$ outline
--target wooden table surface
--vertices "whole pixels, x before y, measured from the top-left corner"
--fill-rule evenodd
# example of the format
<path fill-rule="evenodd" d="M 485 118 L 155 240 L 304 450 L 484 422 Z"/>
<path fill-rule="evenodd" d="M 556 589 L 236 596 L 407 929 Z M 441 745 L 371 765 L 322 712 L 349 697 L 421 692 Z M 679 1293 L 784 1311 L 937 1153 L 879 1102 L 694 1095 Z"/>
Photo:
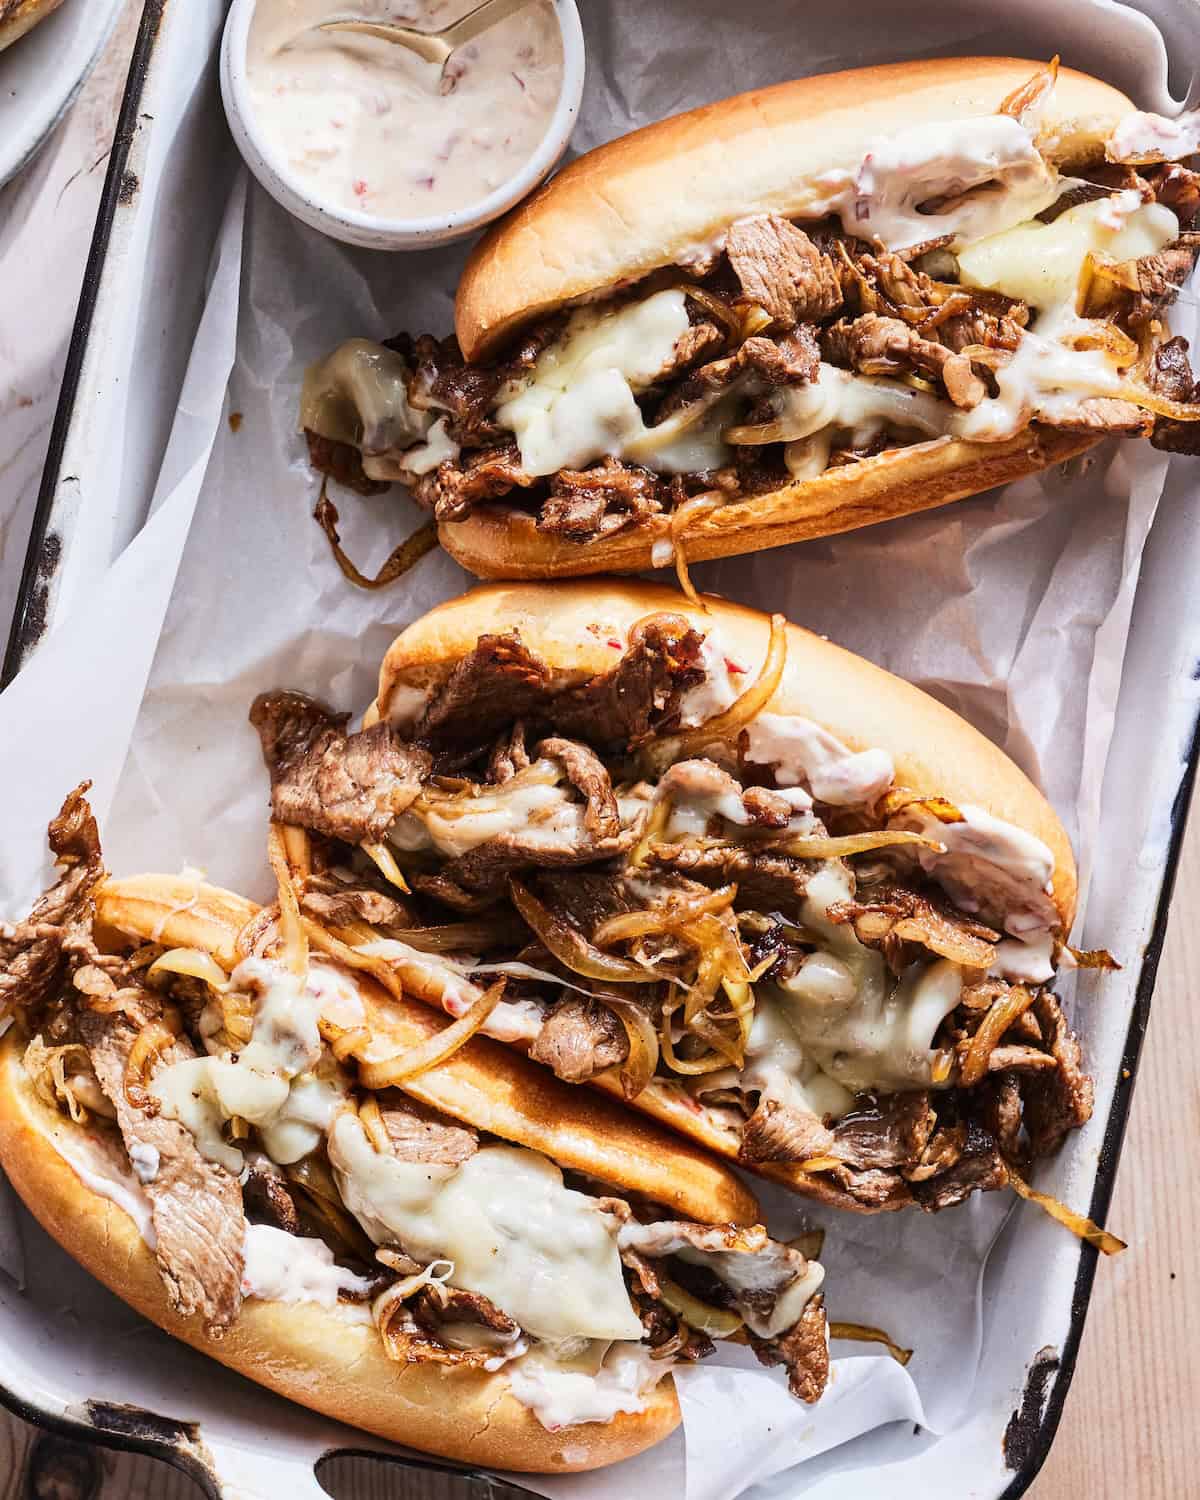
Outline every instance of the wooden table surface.
<path fill-rule="evenodd" d="M 1054 1450 L 1030 1494 L 1037 1500 L 1154 1500 L 1200 1494 L 1194 1475 L 1200 1471 L 1200 1298 L 1189 1270 L 1200 1234 L 1200 1181 L 1195 1152 L 1200 1133 L 1200 1091 L 1196 1083 L 1198 1034 L 1192 1018 L 1191 985 L 1200 983 L 1200 815 L 1186 843 L 1170 930 L 1110 1223 L 1131 1245 L 1125 1255 L 1101 1265 L 1074 1383 Z M 140 4 L 129 0 L 126 17 L 74 110 L 42 156 L 19 180 L 0 191 L 0 621 L 10 615 L 97 201 Z M 191 1481 L 155 1461 L 80 1449 L 73 1458 L 98 1484 L 87 1500 L 192 1500 L 201 1493 Z M 0 1500 L 34 1494 L 25 1481 L 38 1434 L 0 1409 Z M 326 1470 L 322 1478 L 344 1500 L 379 1500 L 402 1493 L 396 1478 L 379 1465 L 349 1460 Z M 36 1492 L 45 1500 L 73 1500 L 87 1490 L 44 1485 Z M 441 1500 L 430 1486 L 418 1497 L 409 1482 L 404 1500 Z"/>

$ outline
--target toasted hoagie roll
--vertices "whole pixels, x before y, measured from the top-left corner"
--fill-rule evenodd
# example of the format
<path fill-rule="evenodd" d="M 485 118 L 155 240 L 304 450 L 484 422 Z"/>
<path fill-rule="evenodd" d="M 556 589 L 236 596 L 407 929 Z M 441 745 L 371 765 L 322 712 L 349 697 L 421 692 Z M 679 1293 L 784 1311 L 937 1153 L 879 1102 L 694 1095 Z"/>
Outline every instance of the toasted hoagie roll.
<path fill-rule="evenodd" d="M 399 480 L 435 517 L 443 546 L 480 577 L 529 579 L 637 570 L 748 552 L 867 525 L 955 500 L 1070 460 L 1106 435 L 1143 436 L 1172 451 L 1200 452 L 1200 407 L 1184 341 L 1171 338 L 1164 314 L 1195 262 L 1200 175 L 1181 164 L 1200 144 L 1198 127 L 1139 114 L 1119 90 L 1077 71 L 1005 58 L 937 58 L 810 78 L 727 99 L 650 126 L 581 156 L 481 240 L 464 271 L 456 302 L 456 340 L 353 338 L 307 371 L 300 414 L 317 468 L 367 491 Z"/>
<path fill-rule="evenodd" d="M 696 602 L 647 584 L 601 580 L 585 584 L 488 586 L 441 606 L 402 632 L 382 662 L 378 695 L 357 734 L 313 700 L 288 692 L 260 697 L 253 711 L 272 778 L 274 818 L 306 830 L 315 853 L 301 901 L 343 939 L 452 1015 L 464 1014 L 499 973 L 511 984 L 485 1026 L 561 1076 L 611 1091 L 717 1153 L 829 1204 L 865 1211 L 953 1205 L 977 1188 L 1004 1187 L 1090 1115 L 1092 1089 L 1051 988 L 1074 913 L 1077 874 L 1068 838 L 1045 798 L 1000 750 L 938 701 L 822 638 L 715 597 Z"/>
<path fill-rule="evenodd" d="M 160 1327 L 283 1395 L 380 1436 L 457 1460 L 515 1470 L 555 1472 L 610 1464 L 661 1440 L 680 1420 L 670 1369 L 712 1353 L 715 1337 L 749 1342 L 764 1363 L 785 1365 L 795 1395 L 816 1401 L 828 1372 L 828 1342 L 818 1262 L 766 1235 L 752 1194 L 724 1164 L 603 1095 L 571 1088 L 511 1050 L 472 1033 L 502 1002 L 500 980 L 464 1026 L 416 999 L 383 967 L 340 943 L 296 904 L 308 880 L 302 840 L 272 835 L 280 903 L 264 910 L 193 875 L 106 878 L 94 824 L 80 788 L 50 829 L 63 874 L 23 923 L 0 932 L 0 994 L 9 1028 L 0 1046 L 0 1163 L 34 1216 L 96 1277 Z"/>

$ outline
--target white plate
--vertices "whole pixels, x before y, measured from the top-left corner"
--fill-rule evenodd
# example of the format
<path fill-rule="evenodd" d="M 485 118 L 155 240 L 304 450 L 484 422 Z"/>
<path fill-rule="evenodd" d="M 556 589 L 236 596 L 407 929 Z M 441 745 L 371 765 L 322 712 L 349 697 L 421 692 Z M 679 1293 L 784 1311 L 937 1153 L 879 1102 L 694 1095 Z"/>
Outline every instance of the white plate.
<path fill-rule="evenodd" d="M 31 159 L 70 106 L 99 57 L 117 19 L 123 0 L 64 0 L 60 7 L 0 54 L 0 185 L 8 181 Z"/>

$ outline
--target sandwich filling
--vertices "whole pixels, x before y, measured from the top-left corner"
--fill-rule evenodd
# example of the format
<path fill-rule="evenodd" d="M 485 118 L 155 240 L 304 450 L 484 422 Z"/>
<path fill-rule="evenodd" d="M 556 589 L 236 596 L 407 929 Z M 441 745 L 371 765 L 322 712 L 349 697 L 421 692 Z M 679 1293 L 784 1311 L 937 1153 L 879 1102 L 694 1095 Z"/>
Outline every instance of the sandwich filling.
<path fill-rule="evenodd" d="M 1200 251 L 1200 174 L 1180 162 L 1196 153 L 1195 129 L 1140 114 L 1120 123 L 1101 156 L 1063 177 L 1049 161 L 1040 121 L 1055 80 L 1053 67 L 1002 103 L 997 114 L 904 129 L 872 143 L 855 171 L 818 179 L 803 220 L 762 213 L 736 220 L 682 264 L 572 307 L 528 329 L 495 360 L 466 364 L 454 340 L 401 335 L 382 344 L 352 338 L 306 372 L 300 418 L 316 468 L 367 493 L 398 481 L 440 522 L 460 521 L 483 505 L 566 541 L 589 542 L 664 516 L 691 515 L 924 443 L 1005 443 L 1035 424 L 1062 432 L 1146 436 L 1166 451 L 1200 452 L 1200 396 L 1183 339 L 1169 337 L 1164 318 Z M 673 555 L 668 532 L 656 564 Z"/>
<path fill-rule="evenodd" d="M 829 1362 L 821 1266 L 798 1248 L 770 1240 L 764 1228 L 682 1222 L 564 1171 L 546 1156 L 482 1132 L 372 1078 L 357 1058 L 381 1056 L 398 1072 L 429 1070 L 406 1050 L 388 1046 L 385 1012 L 368 1013 L 353 969 L 313 955 L 278 909 L 259 914 L 238 938 L 239 962 L 227 973 L 210 953 L 94 933 L 95 897 L 104 876 L 95 823 L 80 789 L 69 798 L 49 834 L 64 873 L 23 924 L 0 929 L 0 1011 L 24 1035 L 23 1066 L 39 1096 L 62 1114 L 47 1137 L 87 1187 L 127 1212 L 156 1256 L 172 1309 L 199 1317 L 214 1340 L 236 1323 L 245 1299 L 315 1304 L 376 1332 L 393 1361 L 490 1373 L 550 1429 L 642 1411 L 654 1386 L 674 1365 L 710 1355 L 717 1337 L 748 1342 L 765 1364 L 783 1364 L 795 1395 L 814 1402 L 824 1387 Z"/>
<path fill-rule="evenodd" d="M 1092 1088 L 1051 987 L 1059 963 L 1073 963 L 1052 895 L 1054 855 L 1037 837 L 979 808 L 905 790 L 884 750 L 848 746 L 808 719 L 765 710 L 785 672 L 787 629 L 776 619 L 765 662 L 740 661 L 719 633 L 666 613 L 642 620 L 625 640 L 605 636 L 613 666 L 592 676 L 553 671 L 511 631 L 484 638 L 433 685 L 395 684 L 378 723 L 355 734 L 316 702 L 288 692 L 260 697 L 252 711 L 271 775 L 274 819 L 308 831 L 313 863 L 297 895 L 302 910 L 405 991 L 460 1018 L 476 1014 L 488 987 L 504 979 L 504 992 L 479 1023 L 571 1082 L 597 1081 L 749 1165 L 860 1209 L 949 1206 L 978 1189 L 1002 1187 L 1091 1115 Z"/>

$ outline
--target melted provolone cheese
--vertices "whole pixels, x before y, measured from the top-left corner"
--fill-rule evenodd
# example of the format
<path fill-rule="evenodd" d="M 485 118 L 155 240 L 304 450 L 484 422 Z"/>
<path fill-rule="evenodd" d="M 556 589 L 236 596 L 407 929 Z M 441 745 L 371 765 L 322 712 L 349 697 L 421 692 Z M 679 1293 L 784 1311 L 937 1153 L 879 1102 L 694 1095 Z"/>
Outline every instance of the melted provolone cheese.
<path fill-rule="evenodd" d="M 634 395 L 648 387 L 670 359 L 678 341 L 690 325 L 683 291 L 667 290 L 607 312 L 586 306 L 573 314 L 562 337 L 542 352 L 530 374 L 504 393 L 495 413 L 499 422 L 516 434 L 524 470 L 539 477 L 564 469 L 578 469 L 605 456 L 629 457 L 663 472 L 684 472 L 719 467 L 728 451 L 720 440 L 720 430 L 730 419 L 725 402 L 718 402 L 702 421 L 682 431 L 668 423 L 660 434 L 647 427 Z"/>
<path fill-rule="evenodd" d="M 158 1068 L 150 1080 L 150 1093 L 159 1100 L 164 1114 L 179 1121 L 192 1134 L 201 1153 L 236 1174 L 243 1168 L 243 1153 L 226 1141 L 222 1127 L 235 1115 L 262 1129 L 265 1148 L 276 1162 L 287 1165 L 314 1150 L 347 1089 L 337 1066 L 323 1059 L 317 1020 L 327 985 L 320 979 L 313 983 L 266 959 L 248 958 L 234 970 L 230 985 L 258 993 L 252 1040 L 239 1050 L 189 1059 Z M 311 972 L 320 976 L 321 967 L 314 965 Z"/>
<path fill-rule="evenodd" d="M 1142 204 L 1136 191 L 1084 203 L 1061 214 L 1050 223 L 1029 222 L 974 242 L 958 252 L 960 280 L 964 286 L 998 291 L 1043 310 L 1073 303 L 1086 257 L 1093 253 L 1121 263 L 1154 254 L 1179 237 L 1179 222 L 1170 209 L 1158 203 Z"/>
<path fill-rule="evenodd" d="M 956 408 L 947 400 L 888 378 L 861 375 L 821 362 L 816 380 L 805 385 L 777 387 L 769 397 L 784 441 L 790 443 L 844 430 L 855 447 L 867 446 L 881 431 L 895 429 L 918 432 L 928 437 L 943 437 L 954 431 Z M 802 470 L 806 467 L 797 457 L 797 464 Z"/>
<path fill-rule="evenodd" d="M 364 468 L 374 460 L 396 455 L 421 442 L 429 432 L 434 415 L 410 406 L 407 391 L 411 370 L 401 354 L 366 339 L 346 340 L 324 359 L 307 367 L 301 395 L 301 426 L 331 440 L 357 446 L 364 456 Z"/>
<path fill-rule="evenodd" d="M 531 1335 L 542 1338 L 640 1339 L 643 1330 L 626 1290 L 616 1243 L 616 1223 L 587 1196 L 564 1186 L 559 1168 L 537 1153 L 510 1146 L 484 1146 L 459 1167 L 409 1162 L 376 1153 L 356 1116 L 345 1112 L 334 1122 L 327 1145 L 344 1203 L 376 1244 L 399 1244 L 420 1262 L 444 1257 L 454 1262 L 453 1284 L 485 1294 Z"/>
<path fill-rule="evenodd" d="M 584 808 L 561 784 L 561 770 L 555 761 L 542 759 L 521 772 L 509 782 L 491 790 L 483 787 L 477 797 L 420 801 L 393 823 L 387 838 L 404 853 L 431 848 L 451 858 L 458 858 L 487 841 L 508 834 L 519 833 L 531 844 L 551 850 L 575 845 L 585 839 Z"/>

